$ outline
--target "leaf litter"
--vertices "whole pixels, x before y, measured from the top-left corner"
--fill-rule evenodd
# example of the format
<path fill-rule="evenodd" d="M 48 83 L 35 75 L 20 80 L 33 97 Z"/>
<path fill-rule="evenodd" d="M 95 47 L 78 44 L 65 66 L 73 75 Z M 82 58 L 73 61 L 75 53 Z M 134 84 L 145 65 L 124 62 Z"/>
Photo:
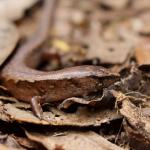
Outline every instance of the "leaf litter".
<path fill-rule="evenodd" d="M 150 52 L 149 45 L 149 14 L 150 2 L 147 0 L 142 1 L 138 0 L 122 0 L 115 2 L 109 0 L 105 1 L 96 1 L 63 0 L 58 2 L 57 9 L 54 19 L 53 26 L 50 32 L 50 38 L 41 47 L 44 51 L 38 59 L 41 58 L 38 69 L 47 71 L 78 65 L 99 65 L 107 68 L 120 74 L 122 79 L 101 92 L 94 93 L 88 97 L 82 98 L 72 98 L 65 100 L 61 103 L 53 103 L 42 105 L 44 112 L 42 121 L 32 113 L 30 104 L 19 101 L 9 93 L 5 87 L 0 86 L 0 120 L 1 124 L 0 135 L 0 149 L 35 149 L 58 149 L 62 150 L 73 149 L 118 149 L 149 149 L 150 143 L 150 92 L 149 88 L 150 82 L 150 69 L 149 56 Z M 0 16 L 1 20 L 0 27 L 0 47 L 2 52 L 0 56 L 0 65 L 7 61 L 9 55 L 14 54 L 14 52 L 17 44 L 22 44 L 35 30 L 41 11 L 41 1 L 35 7 L 31 7 L 38 1 L 34 0 L 19 3 L 22 5 L 16 5 L 15 1 L 10 3 L 8 1 L 0 3 L 0 8 L 4 6 L 4 3 L 14 4 L 10 7 L 8 15 L 3 9 L 0 9 Z M 10 13 L 16 8 L 17 13 Z M 18 22 L 9 22 L 16 20 Z M 54 131 L 57 127 L 57 133 Z M 29 12 L 25 12 L 28 8 Z"/>

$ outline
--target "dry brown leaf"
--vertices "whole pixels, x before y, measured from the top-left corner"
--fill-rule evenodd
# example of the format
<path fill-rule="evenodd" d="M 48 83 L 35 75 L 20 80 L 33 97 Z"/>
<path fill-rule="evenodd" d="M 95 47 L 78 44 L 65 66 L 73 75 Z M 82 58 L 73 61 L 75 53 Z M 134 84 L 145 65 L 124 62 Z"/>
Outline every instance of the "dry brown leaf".
<path fill-rule="evenodd" d="M 132 103 L 130 97 L 126 96 L 123 94 L 118 94 L 117 99 L 117 101 L 121 101 L 122 104 L 122 108 L 120 109 L 120 113 L 125 117 L 127 121 L 126 122 L 124 125 L 125 130 L 127 133 L 127 134 L 131 148 L 140 150 L 141 149 L 148 150 L 150 146 L 150 119 L 148 115 L 144 115 L 147 114 L 143 112 L 146 111 L 150 110 L 145 110 L 146 107 L 138 106 Z M 144 107 L 144 111 L 143 110 Z"/>
<path fill-rule="evenodd" d="M 89 100 L 87 100 L 83 98 L 79 98 L 75 97 L 69 98 L 63 101 L 58 107 L 58 108 L 62 110 L 67 109 L 75 104 L 82 105 L 86 105 L 90 106 L 94 108 L 99 108 L 99 109 L 103 108 L 107 109 L 108 108 L 112 108 L 114 105 L 113 97 L 111 93 L 109 91 L 105 90 L 104 89 L 102 96 L 100 97 Z"/>
<path fill-rule="evenodd" d="M 0 117 L 2 120 L 9 121 L 13 121 L 31 123 L 35 124 L 48 125 L 52 125 L 59 126 L 63 125 L 78 126 L 84 127 L 89 126 L 99 126 L 103 123 L 107 123 L 113 120 L 115 120 L 120 118 L 122 117 L 118 114 L 117 114 L 116 110 L 112 110 L 108 109 L 104 110 L 89 110 L 84 108 L 80 108 L 76 113 L 65 113 L 55 108 L 50 108 L 51 111 L 49 112 L 44 112 L 43 116 L 43 120 L 41 120 L 34 116 L 32 112 L 30 111 L 25 110 L 17 108 L 16 104 L 4 104 L 0 106 Z"/>
<path fill-rule="evenodd" d="M 150 118 L 143 115 L 142 110 L 142 108 L 137 107 L 132 103 L 130 102 L 128 98 L 125 99 L 127 100 L 123 100 L 122 105 L 122 109 L 120 109 L 120 113 L 125 117 L 126 117 L 126 118 L 131 125 L 137 129 L 135 130 L 139 130 L 139 133 L 144 134 L 145 134 L 145 136 L 150 138 Z M 144 132 L 146 133 L 143 133 Z"/>
<path fill-rule="evenodd" d="M 122 64 L 130 55 L 133 51 L 132 52 L 133 48 L 133 45 L 129 45 L 131 44 L 127 42 L 121 42 L 117 41 L 119 42 L 113 41 L 109 42 L 101 40 L 102 41 L 98 40 L 97 41 L 93 39 L 91 42 L 91 48 L 88 54 L 88 58 L 100 58 L 100 60 L 104 63 L 118 64 Z"/>
<path fill-rule="evenodd" d="M 77 132 L 68 132 L 68 133 L 63 135 L 63 134 L 59 136 L 55 136 L 55 134 L 51 134 L 48 136 L 43 134 L 37 133 L 26 132 L 26 134 L 30 140 L 32 140 L 40 143 L 44 145 L 43 146 L 49 150 L 53 150 L 57 149 L 64 150 L 79 150 L 83 149 L 90 150 L 115 150 L 121 150 L 123 149 L 111 143 L 99 135 L 93 132 L 79 132 L 75 131 Z"/>
<path fill-rule="evenodd" d="M 0 65 L 2 64 L 13 51 L 19 39 L 19 35 L 17 30 L 15 26 L 15 25 L 12 24 L 12 23 L 5 21 L 1 21 L 0 24 Z"/>
<path fill-rule="evenodd" d="M 136 37 L 134 32 L 129 28 L 131 28 L 128 24 L 130 23 L 127 21 L 125 22 L 118 22 L 113 24 L 113 23 L 109 26 L 103 31 L 99 32 L 91 28 L 91 30 L 85 39 L 85 44 L 86 42 L 89 47 L 89 50 L 87 54 L 87 58 L 99 58 L 102 63 L 118 64 L 122 64 L 133 55 L 134 47 L 137 41 L 137 37 Z"/>

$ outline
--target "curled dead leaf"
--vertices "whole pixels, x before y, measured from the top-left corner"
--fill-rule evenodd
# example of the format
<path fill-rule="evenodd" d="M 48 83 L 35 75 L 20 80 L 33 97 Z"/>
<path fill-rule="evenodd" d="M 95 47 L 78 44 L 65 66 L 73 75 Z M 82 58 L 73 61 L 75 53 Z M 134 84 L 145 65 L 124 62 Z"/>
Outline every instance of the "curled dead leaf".
<path fill-rule="evenodd" d="M 1 21 L 0 24 L 0 65 L 4 62 L 13 51 L 19 39 L 19 34 L 15 25 L 9 22 L 5 21 Z"/>

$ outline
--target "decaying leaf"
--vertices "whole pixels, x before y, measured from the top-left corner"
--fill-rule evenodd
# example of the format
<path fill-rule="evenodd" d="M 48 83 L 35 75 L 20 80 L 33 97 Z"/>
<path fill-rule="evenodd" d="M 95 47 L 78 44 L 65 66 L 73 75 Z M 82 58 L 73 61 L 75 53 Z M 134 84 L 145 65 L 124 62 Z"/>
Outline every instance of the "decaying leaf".
<path fill-rule="evenodd" d="M 108 28 L 103 34 L 105 35 L 101 36 L 100 37 L 99 33 L 91 31 L 85 40 L 85 41 L 89 46 L 89 50 L 87 54 L 87 58 L 99 58 L 102 63 L 118 64 L 122 64 L 133 55 L 134 45 L 136 40 L 134 35 L 133 34 L 133 33 L 129 36 L 127 33 L 131 32 L 127 30 L 126 27 L 122 28 L 119 27 L 121 26 L 117 26 L 114 28 Z M 115 33 L 115 37 L 114 35 Z M 119 28 L 121 29 L 118 29 Z M 123 40 L 120 40 L 121 39 Z M 133 40 L 130 40 L 131 39 Z"/>
<path fill-rule="evenodd" d="M 124 126 L 125 129 L 129 138 L 129 141 L 131 148 L 141 150 L 139 149 L 143 148 L 146 150 L 148 150 L 150 146 L 150 119 L 146 112 L 147 111 L 149 111 L 149 107 L 150 106 L 146 105 L 146 101 L 144 106 L 144 102 L 142 102 L 140 104 L 131 99 L 130 96 L 124 96 L 126 95 L 119 93 L 121 94 L 117 94 L 117 99 L 118 103 L 120 100 L 121 104 L 121 107 L 120 112 L 125 118 L 127 120 L 125 125 Z M 149 100 L 149 99 L 150 98 L 146 99 Z"/>
<path fill-rule="evenodd" d="M 134 148 L 139 149 L 144 148 L 142 149 L 148 150 L 150 146 L 150 119 L 149 117 L 144 115 L 142 111 L 142 108 L 135 107 L 130 101 L 124 100 L 126 101 L 123 101 L 122 109 L 120 110 L 121 114 L 125 116 L 129 124 L 129 125 L 125 126 L 125 128 L 130 138 L 130 145 Z M 136 143 L 136 147 L 135 145 Z"/>
<path fill-rule="evenodd" d="M 75 131 L 77 132 L 67 132 L 66 134 L 58 136 L 53 133 L 46 135 L 38 133 L 26 132 L 26 134 L 30 140 L 32 140 L 40 143 L 44 145 L 43 146 L 49 150 L 54 150 L 58 149 L 63 150 L 79 150 L 83 149 L 90 150 L 115 150 L 121 150 L 123 149 L 111 143 L 105 139 L 101 136 L 93 132 L 81 132 Z"/>
<path fill-rule="evenodd" d="M 103 108 L 113 108 L 114 104 L 113 96 L 108 90 L 104 90 L 102 96 L 100 97 L 89 100 L 87 100 L 83 98 L 79 98 L 75 97 L 69 98 L 65 100 L 59 105 L 59 109 L 67 109 L 73 105 L 76 104 L 81 105 L 85 105 L 90 106 L 94 108 L 95 108 L 99 107 L 100 109 Z"/>
<path fill-rule="evenodd" d="M 47 125 L 52 125 L 59 126 L 61 125 L 66 126 L 64 125 L 77 126 L 83 127 L 90 126 L 99 126 L 103 123 L 107 123 L 113 120 L 115 120 L 120 118 L 122 117 L 118 114 L 117 114 L 116 110 L 112 110 L 108 109 L 104 110 L 97 110 L 99 109 L 94 110 L 90 110 L 86 108 L 81 108 L 75 113 L 65 113 L 57 109 L 52 107 L 50 108 L 50 112 L 44 112 L 43 116 L 43 120 L 41 120 L 34 116 L 32 112 L 30 111 L 24 110 L 17 108 L 18 107 L 14 104 L 5 104 L 0 106 L 0 112 L 1 116 L 0 117 L 2 120 L 11 121 L 23 122 L 36 124 Z"/>
<path fill-rule="evenodd" d="M 0 65 L 4 62 L 13 51 L 19 39 L 19 35 L 16 27 L 12 23 L 5 21 L 0 21 Z"/>
<path fill-rule="evenodd" d="M 105 67 L 109 67 L 111 71 L 120 72 L 121 80 L 104 90 L 109 91 L 111 95 L 99 92 L 88 95 L 83 95 L 84 99 L 80 97 L 76 98 L 73 97 L 65 100 L 59 105 L 56 103 L 44 103 L 42 106 L 44 112 L 41 120 L 35 116 L 31 110 L 30 104 L 19 101 L 11 95 L 7 89 L 0 85 L 0 149 L 8 150 L 27 149 L 41 149 L 40 146 L 44 149 L 57 150 L 76 150 L 80 149 L 93 150 L 103 150 L 108 149 L 117 150 L 122 149 L 118 145 L 128 149 L 145 150 L 149 150 L 150 144 L 150 74 L 149 70 L 150 62 L 150 0 L 120 0 L 116 1 L 108 0 L 59 0 L 55 12 L 53 22 L 53 27 L 49 29 L 48 37 L 40 47 L 37 47 L 36 55 L 39 62 L 35 68 L 41 70 L 55 70 L 69 66 L 82 65 L 101 65 Z M 43 0 L 0 0 L 0 66 L 5 68 L 5 61 L 12 53 L 18 43 L 19 37 L 24 40 L 29 39 L 34 33 L 41 17 Z M 35 7 L 26 13 L 28 9 L 38 2 L 41 1 Z M 41 49 L 41 56 L 38 58 L 38 49 Z M 15 21 L 16 26 L 9 22 L 7 21 Z M 32 66 L 31 61 L 28 66 Z M 23 45 L 20 41 L 19 46 Z"/>
<path fill-rule="evenodd" d="M 143 80 L 142 73 L 134 64 L 129 70 L 129 74 L 127 74 L 127 78 L 126 76 L 122 81 L 123 85 L 122 87 L 124 87 L 126 92 L 132 91 L 136 91 L 139 90 L 142 83 L 142 78 Z"/>
<path fill-rule="evenodd" d="M 39 0 L 20 0 L 22 1 L 15 0 L 11 1 L 13 0 L 3 0 L 1 1 L 0 2 L 0 20 L 6 20 L 13 21 L 19 19 L 23 16 L 25 10 L 29 8 Z"/>
<path fill-rule="evenodd" d="M 95 57 L 101 58 L 100 59 L 101 61 L 105 63 L 117 64 L 121 64 L 121 63 L 125 62 L 125 61 L 132 52 L 133 48 L 132 46 L 134 45 L 131 45 L 127 42 L 119 42 L 119 41 L 117 42 L 113 41 L 109 42 L 105 41 L 97 41 L 97 44 L 96 41 L 90 42 L 94 44 L 91 45 L 91 50 L 88 55 L 90 58 Z M 93 52 L 94 50 L 94 54 Z"/>

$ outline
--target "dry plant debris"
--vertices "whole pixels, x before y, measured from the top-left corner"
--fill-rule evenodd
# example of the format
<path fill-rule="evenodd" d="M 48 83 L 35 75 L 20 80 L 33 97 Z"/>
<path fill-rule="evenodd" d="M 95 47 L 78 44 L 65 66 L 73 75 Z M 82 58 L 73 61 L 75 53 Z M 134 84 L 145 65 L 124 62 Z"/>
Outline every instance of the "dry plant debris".
<path fill-rule="evenodd" d="M 65 150 L 63 149 L 77 150 L 84 149 L 89 150 L 93 149 L 94 150 L 108 150 L 106 149 L 114 150 L 114 149 L 118 150 L 122 150 L 122 148 L 118 147 L 115 145 L 107 141 L 107 140 L 93 132 L 89 131 L 90 132 L 81 132 L 75 131 L 77 132 L 55 133 L 50 133 L 50 134 L 45 136 L 45 135 L 37 133 L 27 132 L 26 133 L 29 139 L 40 143 L 44 145 L 48 150 L 55 149 L 60 149 Z M 43 139 L 42 141 L 40 140 Z"/>
<path fill-rule="evenodd" d="M 149 150 L 150 144 L 150 19 L 150 0 L 121 0 L 117 1 L 107 0 L 20 0 L 6 0 L 0 2 L 0 149 L 9 150 L 24 150 L 28 149 L 55 150 L 78 150 L 82 149 L 91 150 L 102 150 L 113 149 L 120 150 L 124 149 L 131 150 Z M 17 79 L 10 79 L 4 72 L 8 65 L 12 70 L 11 75 Z M 17 69 L 22 71 L 17 74 L 14 73 Z M 51 4 L 52 7 L 43 4 Z M 39 112 L 42 114 L 36 116 Z"/>

